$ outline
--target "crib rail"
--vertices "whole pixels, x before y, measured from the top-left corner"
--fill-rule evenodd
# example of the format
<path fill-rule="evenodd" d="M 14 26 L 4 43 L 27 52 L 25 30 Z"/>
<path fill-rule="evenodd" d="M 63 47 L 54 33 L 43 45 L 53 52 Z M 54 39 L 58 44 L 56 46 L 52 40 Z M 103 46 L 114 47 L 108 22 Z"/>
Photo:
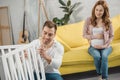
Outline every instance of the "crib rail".
<path fill-rule="evenodd" d="M 4 71 L 1 73 L 0 71 L 1 75 L 1 80 L 34 80 L 34 76 L 36 73 L 37 80 L 45 80 L 45 76 L 44 67 L 40 56 L 37 52 L 37 51 L 34 46 L 31 45 L 31 44 L 28 44 L 24 45 L 18 45 L 4 46 L 0 46 L 0 50 L 1 56 L 0 55 L 2 67 L 4 69 L 0 69 Z M 24 55 L 27 54 L 27 56 Z M 2 76 L 3 75 L 5 76 Z"/>

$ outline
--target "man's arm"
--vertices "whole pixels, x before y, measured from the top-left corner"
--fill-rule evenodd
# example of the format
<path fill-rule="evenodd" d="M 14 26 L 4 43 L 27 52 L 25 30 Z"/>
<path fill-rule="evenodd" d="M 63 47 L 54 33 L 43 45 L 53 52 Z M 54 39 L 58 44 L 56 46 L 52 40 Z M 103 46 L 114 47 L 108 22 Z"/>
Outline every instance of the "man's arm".
<path fill-rule="evenodd" d="M 41 48 L 39 49 L 40 50 L 40 55 L 41 55 L 41 57 L 43 57 L 48 62 L 48 65 L 52 66 L 53 67 L 57 69 L 61 66 L 62 63 L 62 57 L 63 57 L 64 49 L 62 45 L 57 45 L 54 47 L 54 50 L 52 50 L 51 54 L 52 54 L 52 56 L 54 56 L 54 57 L 49 56 L 48 54 L 46 54 L 46 50 L 44 48 Z M 52 53 L 53 53 L 53 54 Z"/>

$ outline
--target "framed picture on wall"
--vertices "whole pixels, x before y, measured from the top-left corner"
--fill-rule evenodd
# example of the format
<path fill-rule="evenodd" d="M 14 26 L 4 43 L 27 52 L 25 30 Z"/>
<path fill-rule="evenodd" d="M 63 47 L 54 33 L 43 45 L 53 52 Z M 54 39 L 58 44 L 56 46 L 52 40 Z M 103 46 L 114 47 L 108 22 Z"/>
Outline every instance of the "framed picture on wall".
<path fill-rule="evenodd" d="M 9 11 L 8 6 L 3 6 L 1 7 L 0 8 L 0 45 L 9 45 L 13 44 L 12 33 L 12 28 L 11 24 L 10 15 Z"/>

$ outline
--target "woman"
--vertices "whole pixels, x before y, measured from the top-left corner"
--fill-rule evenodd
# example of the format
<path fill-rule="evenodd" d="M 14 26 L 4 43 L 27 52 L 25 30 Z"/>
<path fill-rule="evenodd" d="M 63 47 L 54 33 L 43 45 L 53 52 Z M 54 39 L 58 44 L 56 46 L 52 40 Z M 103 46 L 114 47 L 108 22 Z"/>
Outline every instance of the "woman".
<path fill-rule="evenodd" d="M 111 40 L 112 42 L 113 36 L 113 30 L 109 17 L 109 10 L 107 5 L 105 1 L 104 0 L 100 0 L 98 1 L 97 1 L 92 10 L 92 14 L 91 17 L 87 18 L 87 19 L 84 25 L 83 36 L 85 38 L 89 41 L 90 45 L 89 49 L 88 50 L 89 54 L 94 58 L 94 62 L 96 69 L 96 71 L 99 76 L 99 80 L 108 80 L 108 56 L 112 51 L 112 47 L 110 45 Z"/>

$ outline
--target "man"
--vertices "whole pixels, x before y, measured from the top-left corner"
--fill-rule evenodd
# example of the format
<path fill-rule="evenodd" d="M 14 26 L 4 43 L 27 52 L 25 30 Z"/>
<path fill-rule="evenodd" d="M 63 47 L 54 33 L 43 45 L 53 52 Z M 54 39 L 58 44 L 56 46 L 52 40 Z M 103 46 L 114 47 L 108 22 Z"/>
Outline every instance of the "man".
<path fill-rule="evenodd" d="M 40 52 L 38 52 L 42 58 L 44 64 L 45 70 L 46 80 L 63 80 L 61 76 L 60 77 L 60 73 L 59 70 L 58 70 L 62 63 L 62 59 L 64 51 L 63 47 L 59 42 L 54 39 L 56 34 L 57 26 L 51 21 L 46 21 L 43 26 L 41 38 L 34 40 L 30 43 L 30 44 L 34 45 L 38 50 Z"/>

